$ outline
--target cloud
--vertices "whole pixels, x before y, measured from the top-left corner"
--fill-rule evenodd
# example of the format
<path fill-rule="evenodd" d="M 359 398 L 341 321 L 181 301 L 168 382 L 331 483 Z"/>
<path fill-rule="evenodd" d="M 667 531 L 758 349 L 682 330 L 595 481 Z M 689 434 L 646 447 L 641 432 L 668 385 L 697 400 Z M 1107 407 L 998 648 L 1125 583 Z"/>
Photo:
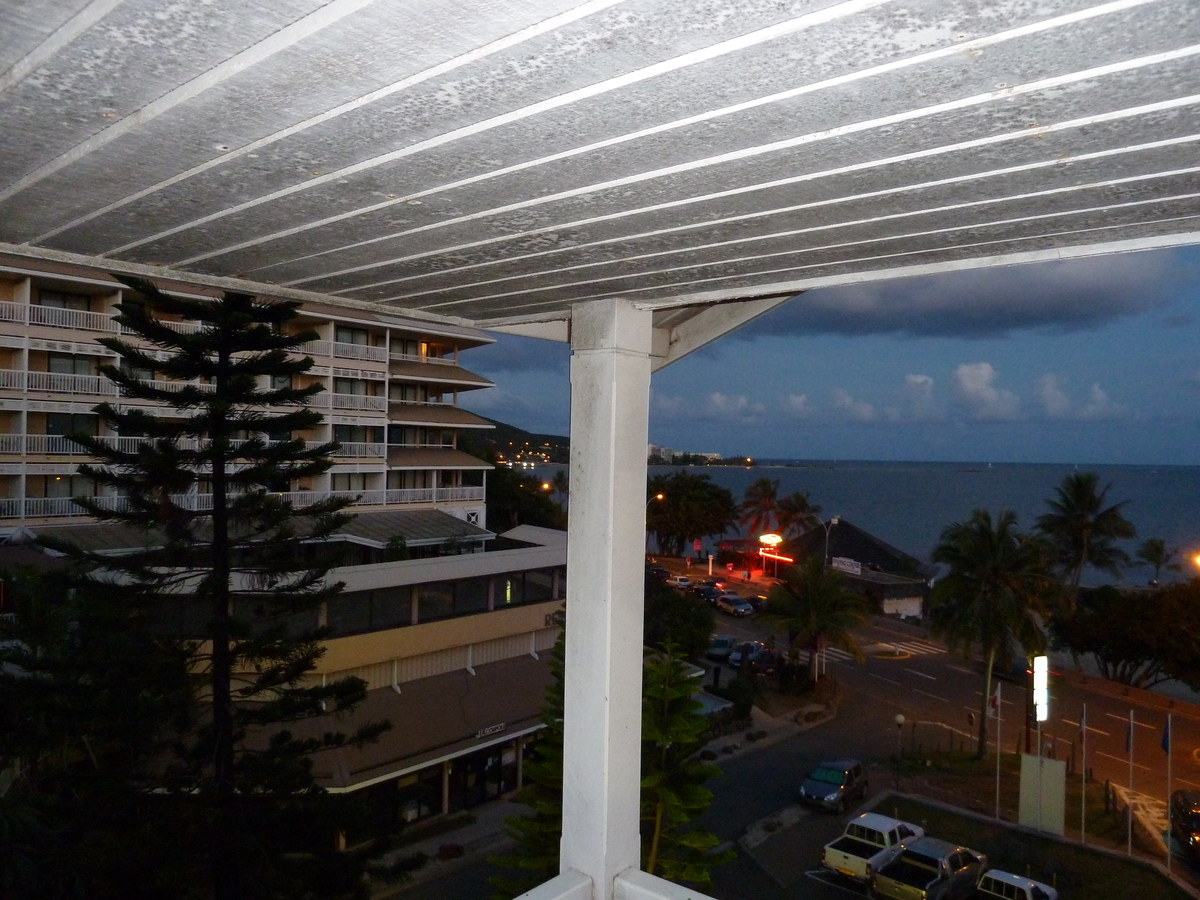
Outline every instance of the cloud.
<path fill-rule="evenodd" d="M 930 376 L 919 374 L 910 374 L 906 376 L 903 393 L 907 403 L 908 411 L 912 418 L 919 420 L 928 420 L 940 418 L 941 414 L 933 397 L 934 379 Z"/>
<path fill-rule="evenodd" d="M 1065 391 L 1061 378 L 1053 373 L 1048 373 L 1039 380 L 1035 389 L 1035 395 L 1041 404 L 1046 415 L 1052 418 L 1062 418 L 1068 416 L 1070 412 L 1070 401 Z"/>
<path fill-rule="evenodd" d="M 997 389 L 994 385 L 997 374 L 995 369 L 989 363 L 982 362 L 971 364 L 963 364 L 958 366 L 955 372 L 955 378 L 957 393 L 960 400 L 972 416 L 979 419 L 990 420 L 1006 420 L 1015 418 L 1019 409 L 1019 398 L 1012 391 Z"/>
<path fill-rule="evenodd" d="M 769 336 L 834 334 L 851 336 L 873 334 L 975 338 L 1003 336 L 1022 330 L 1069 332 L 1088 329 L 1167 305 L 1172 290 L 1193 275 L 1183 255 L 1175 250 L 1110 255 L 1083 259 L 979 269 L 814 290 L 803 294 L 736 332 L 744 340 Z"/>
<path fill-rule="evenodd" d="M 1035 393 L 1047 416 L 1053 418 L 1068 418 L 1088 420 L 1115 418 L 1124 415 L 1124 408 L 1110 398 L 1097 382 L 1093 384 L 1083 405 L 1075 408 L 1066 390 L 1066 380 L 1054 373 L 1048 373 L 1039 380 L 1035 389 Z"/>
<path fill-rule="evenodd" d="M 719 392 L 713 392 L 707 396 L 707 413 L 715 417 L 726 417 L 730 416 L 743 420 L 754 417 L 765 412 L 765 406 L 761 402 L 753 401 L 743 395 L 729 395 Z"/>
<path fill-rule="evenodd" d="M 869 422 L 876 420 L 877 414 L 873 405 L 865 401 L 854 399 L 845 389 L 837 388 L 832 392 L 833 402 L 833 408 L 844 417 L 856 422 Z"/>
<path fill-rule="evenodd" d="M 1088 400 L 1079 411 L 1079 418 L 1086 419 L 1103 419 L 1121 417 L 1124 413 L 1123 407 L 1111 400 L 1101 388 L 1098 383 L 1094 383 L 1089 392 Z"/>
<path fill-rule="evenodd" d="M 807 417 L 815 414 L 815 409 L 810 403 L 806 394 L 789 394 L 785 401 L 786 408 L 794 415 L 802 417 Z"/>

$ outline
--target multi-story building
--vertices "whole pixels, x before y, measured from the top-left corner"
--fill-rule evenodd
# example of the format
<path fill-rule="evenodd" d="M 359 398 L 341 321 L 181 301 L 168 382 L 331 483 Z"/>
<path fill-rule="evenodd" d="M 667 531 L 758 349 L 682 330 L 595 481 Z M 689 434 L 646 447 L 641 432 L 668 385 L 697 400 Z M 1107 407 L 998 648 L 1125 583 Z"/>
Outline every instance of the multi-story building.
<path fill-rule="evenodd" d="M 310 404 L 324 414 L 324 423 L 304 438 L 316 442 L 335 440 L 341 444 L 330 472 L 288 489 L 309 498 L 329 494 L 350 495 L 361 509 L 439 508 L 472 524 L 486 525 L 484 507 L 487 463 L 456 449 L 461 430 L 493 428 L 489 422 L 457 406 L 460 392 L 490 387 L 493 383 L 459 365 L 459 352 L 493 342 L 479 330 L 370 312 L 309 304 L 291 327 L 319 335 L 300 349 L 316 362 L 296 386 L 320 383 L 325 389 Z M 75 475 L 82 451 L 65 435 L 82 432 L 115 442 L 135 443 L 139 438 L 106 433 L 92 409 L 101 401 L 122 405 L 117 387 L 98 372 L 103 364 L 122 366 L 122 360 L 95 340 L 99 337 L 122 334 L 114 310 L 122 297 L 122 286 L 102 273 L 0 258 L 0 535 L 29 524 L 80 516 L 72 497 L 94 492 L 93 484 Z M 196 296 L 196 287 L 162 284 L 162 288 Z M 205 495 L 201 492 L 191 501 L 203 507 Z M 179 329 L 197 326 L 180 321 Z"/>
<path fill-rule="evenodd" d="M 475 328 L 307 303 L 291 327 L 319 335 L 299 349 L 315 361 L 296 386 L 319 383 L 326 388 L 310 402 L 325 419 L 305 440 L 340 442 L 331 470 L 308 483 L 279 486 L 300 502 L 332 494 L 352 497 L 355 518 L 335 536 L 348 544 L 347 563 L 330 574 L 346 588 L 305 622 L 334 630 L 312 679 L 318 683 L 352 674 L 367 682 L 368 698 L 357 716 L 392 721 L 395 728 L 366 750 L 325 754 L 316 763 L 317 778 L 333 791 L 369 791 L 380 827 L 397 818 L 410 821 L 471 806 L 518 787 L 528 738 L 541 727 L 537 713 L 550 676 L 544 655 L 560 633 L 555 614 L 565 597 L 565 533 L 526 526 L 498 536 L 485 528 L 486 462 L 457 449 L 461 431 L 494 426 L 458 406 L 459 393 L 493 384 L 459 365 L 459 352 L 493 341 Z M 135 447 L 140 437 L 106 433 L 93 408 L 103 400 L 118 406 L 126 401 L 98 367 L 124 363 L 96 338 L 123 333 L 114 316 L 124 288 L 102 271 L 0 258 L 0 545 L 0 568 L 34 557 L 25 538 L 52 535 L 92 550 L 118 552 L 139 538 L 118 525 L 94 523 L 71 499 L 96 493 L 93 483 L 75 473 L 86 457 L 68 435 L 82 432 Z M 202 489 L 178 500 L 203 510 L 210 498 Z M 159 288 L 199 297 L 199 289 L 163 281 Z M 182 601 L 173 627 L 188 629 L 190 608 Z M 403 537 L 406 559 L 391 559 L 394 538 Z M 318 728 L 351 726 L 322 722 Z"/>

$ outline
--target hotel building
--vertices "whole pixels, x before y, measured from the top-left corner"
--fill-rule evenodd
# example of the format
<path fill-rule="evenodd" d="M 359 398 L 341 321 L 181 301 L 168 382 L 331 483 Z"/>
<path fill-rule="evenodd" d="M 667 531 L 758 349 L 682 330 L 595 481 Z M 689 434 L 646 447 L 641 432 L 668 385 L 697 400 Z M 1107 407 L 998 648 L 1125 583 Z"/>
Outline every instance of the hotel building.
<path fill-rule="evenodd" d="M 564 603 L 566 538 L 563 532 L 526 526 L 498 535 L 487 529 L 485 502 L 488 463 L 457 449 L 462 431 L 493 428 L 490 422 L 459 407 L 459 393 L 493 386 L 459 364 L 459 353 L 493 341 L 476 328 L 307 303 L 291 327 L 318 335 L 299 349 L 316 363 L 297 382 L 326 387 L 310 401 L 325 419 L 305 440 L 340 442 L 330 470 L 307 483 L 279 486 L 301 503 L 331 495 L 351 497 L 356 518 L 335 536 L 348 544 L 347 564 L 330 573 L 346 590 L 313 614 L 335 632 L 312 678 L 317 682 L 352 675 L 367 681 L 368 695 L 356 718 L 393 721 L 393 729 L 366 750 L 326 752 L 316 762 L 317 779 L 332 791 L 366 791 L 372 796 L 373 826 L 415 820 L 473 806 L 520 786 L 522 758 L 540 724 L 537 712 L 550 677 L 544 654 L 560 633 L 554 614 Z M 121 405 L 120 391 L 98 368 L 123 362 L 96 338 L 123 334 L 114 317 L 125 288 L 102 271 L 0 258 L 0 541 L 0 566 L 31 558 L 31 537 L 54 535 L 99 552 L 119 552 L 138 543 L 123 527 L 85 517 L 71 498 L 95 493 L 93 483 L 75 473 L 87 457 L 67 435 L 82 432 L 134 447 L 139 437 L 106 433 L 93 409 L 100 401 Z M 203 510 L 211 498 L 202 490 L 176 500 Z M 163 281 L 160 289 L 204 297 L 203 289 Z M 406 559 L 394 559 L 397 538 L 403 538 Z M 188 627 L 188 607 L 181 603 L 179 626 Z"/>

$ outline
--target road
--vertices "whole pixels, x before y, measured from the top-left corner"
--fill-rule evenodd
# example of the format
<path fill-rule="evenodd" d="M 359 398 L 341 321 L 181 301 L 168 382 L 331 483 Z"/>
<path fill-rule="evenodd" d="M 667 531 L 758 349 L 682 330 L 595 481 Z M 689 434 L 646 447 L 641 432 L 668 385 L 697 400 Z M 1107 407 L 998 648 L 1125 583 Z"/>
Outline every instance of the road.
<path fill-rule="evenodd" d="M 857 633 L 862 645 L 889 652 L 858 663 L 839 651 L 828 652 L 828 671 L 836 674 L 844 689 L 837 719 L 791 739 L 723 763 L 723 774 L 709 783 L 715 798 L 703 822 L 723 841 L 736 842 L 749 825 L 794 802 L 800 775 L 824 759 L 850 755 L 870 765 L 884 763 L 896 749 L 895 714 L 905 715 L 904 752 L 951 741 L 972 747 L 976 730 L 969 717 L 978 715 L 983 695 L 982 663 L 947 653 L 941 644 L 909 626 L 879 621 Z M 1095 778 L 1126 786 L 1129 770 L 1125 741 L 1130 708 L 1134 710 L 1134 789 L 1165 799 L 1165 756 L 1159 746 L 1166 713 L 1136 701 L 1084 691 L 1051 674 L 1050 719 L 1043 728 L 1043 739 L 1062 759 L 1077 751 L 1079 712 L 1086 701 L 1088 710 L 1088 762 Z M 829 880 L 816 870 L 822 845 L 841 831 L 843 819 L 812 812 L 789 844 L 791 858 L 771 867 L 775 878 L 740 848 L 736 862 L 714 870 L 713 896 L 725 900 L 759 900 L 866 896 L 852 886 Z M 487 877 L 495 871 L 483 861 L 467 864 L 437 880 L 403 891 L 404 900 L 451 900 L 488 896 Z M 1200 787 L 1200 765 L 1192 753 L 1200 744 L 1200 723 L 1195 707 L 1175 704 L 1173 753 L 1174 787 Z M 1024 701 L 1024 686 L 1004 682 L 1001 740 L 1007 752 L 1016 749 Z M 756 618 L 733 619 L 718 614 L 718 631 L 744 639 L 766 639 L 771 628 Z M 888 786 L 874 783 L 871 791 Z"/>

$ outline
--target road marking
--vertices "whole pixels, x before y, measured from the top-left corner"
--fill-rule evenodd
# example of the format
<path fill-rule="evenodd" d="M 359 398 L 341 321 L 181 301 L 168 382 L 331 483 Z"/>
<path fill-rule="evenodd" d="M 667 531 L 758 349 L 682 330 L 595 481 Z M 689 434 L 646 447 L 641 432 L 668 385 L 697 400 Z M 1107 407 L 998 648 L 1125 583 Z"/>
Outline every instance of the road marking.
<path fill-rule="evenodd" d="M 1096 755 L 1102 756 L 1113 760 L 1127 766 L 1129 762 L 1128 757 L 1124 758 L 1120 758 L 1098 751 L 1091 751 Z M 1133 767 L 1149 771 L 1156 771 L 1149 767 L 1138 764 L 1135 762 Z"/>
<path fill-rule="evenodd" d="M 953 665 L 948 664 L 946 668 L 962 673 L 970 675 L 975 675 L 976 673 L 970 670 L 960 667 Z"/>
<path fill-rule="evenodd" d="M 1106 736 L 1110 736 L 1110 733 L 1091 726 L 1087 726 L 1086 729 L 1088 732 L 1092 732 Z M 1061 719 L 1062 722 L 1076 728 L 1078 728 L 1079 723 L 1075 721 L 1065 719 Z"/>
<path fill-rule="evenodd" d="M 1129 720 L 1127 716 L 1120 716 L 1110 713 L 1105 713 L 1105 715 L 1127 724 Z M 1136 721 L 1133 722 L 1136 726 L 1145 728 L 1149 730 L 1156 731 L 1159 729 L 1155 726 Z"/>
<path fill-rule="evenodd" d="M 899 686 L 900 682 L 894 680 L 874 673 L 868 673 L 871 677 Z"/>
<path fill-rule="evenodd" d="M 923 695 L 942 702 L 951 702 L 945 698 L 935 695 L 929 693 L 918 689 L 913 689 L 915 693 L 921 694 Z"/>
<path fill-rule="evenodd" d="M 938 680 L 936 676 L 929 675 L 912 669 L 908 669 L 909 674 L 925 678 L 934 681 Z"/>
<path fill-rule="evenodd" d="M 818 870 L 810 870 L 805 873 L 806 876 L 828 887 L 836 889 L 844 893 L 859 897 L 863 896 L 860 889 L 852 888 L 838 876 L 824 869 Z"/>
<path fill-rule="evenodd" d="M 1200 788 L 1200 784 L 1196 784 L 1185 779 L 1177 778 L 1172 780 L 1179 783 L 1188 785 L 1195 788 Z"/>

